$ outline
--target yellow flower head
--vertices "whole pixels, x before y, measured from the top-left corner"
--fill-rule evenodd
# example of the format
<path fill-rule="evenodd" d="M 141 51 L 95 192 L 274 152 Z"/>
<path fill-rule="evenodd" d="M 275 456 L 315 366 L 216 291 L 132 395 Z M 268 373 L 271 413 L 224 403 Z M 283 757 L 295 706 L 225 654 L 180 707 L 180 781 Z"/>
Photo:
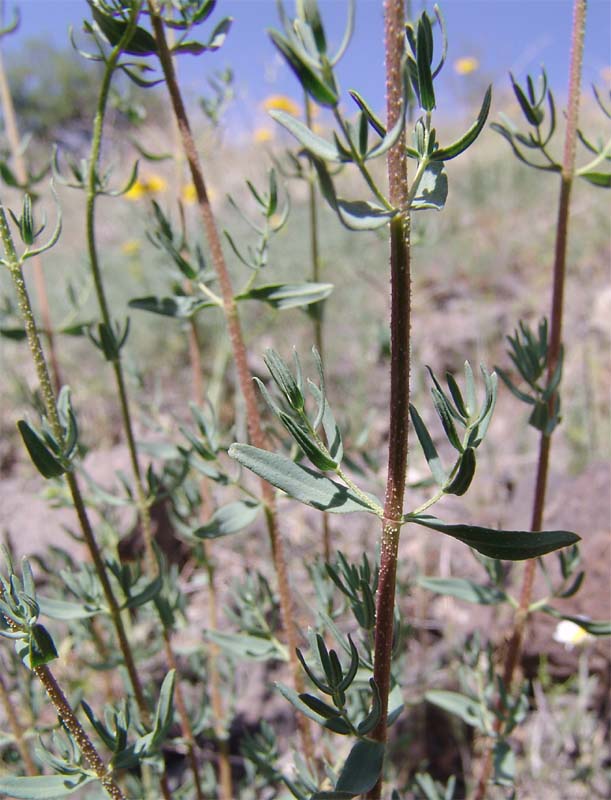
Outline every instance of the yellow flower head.
<path fill-rule="evenodd" d="M 266 127 L 258 127 L 254 132 L 253 136 L 255 143 L 261 144 L 269 142 L 273 139 L 273 132 L 270 128 Z"/>
<path fill-rule="evenodd" d="M 297 103 L 287 96 L 283 95 L 271 95 L 263 102 L 263 107 L 266 111 L 279 110 L 297 116 L 300 114 L 300 108 Z"/>
<path fill-rule="evenodd" d="M 152 196 L 164 192 L 167 188 L 167 183 L 165 179 L 158 175 L 153 174 L 145 178 L 138 178 L 124 197 L 130 200 L 137 200 L 147 196 Z"/>
<path fill-rule="evenodd" d="M 140 252 L 141 248 L 141 244 L 139 240 L 131 239 L 124 242 L 121 246 L 121 252 L 126 255 L 131 257 L 136 255 Z"/>
<path fill-rule="evenodd" d="M 467 75 L 475 71 L 479 68 L 479 62 L 477 58 L 468 56 L 457 59 L 454 63 L 454 69 L 457 74 L 462 75 Z"/>
<path fill-rule="evenodd" d="M 196 189 L 193 183 L 189 183 L 184 185 L 181 189 L 181 199 L 183 203 L 187 205 L 191 205 L 195 203 L 197 199 Z"/>

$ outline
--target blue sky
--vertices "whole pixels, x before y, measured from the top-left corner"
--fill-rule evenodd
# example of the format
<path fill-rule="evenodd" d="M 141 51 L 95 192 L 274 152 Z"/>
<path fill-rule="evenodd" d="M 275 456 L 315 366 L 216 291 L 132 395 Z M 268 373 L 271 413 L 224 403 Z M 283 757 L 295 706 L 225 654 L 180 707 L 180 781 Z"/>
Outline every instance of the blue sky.
<path fill-rule="evenodd" d="M 566 90 L 572 8 L 571 0 L 442 0 L 440 4 L 447 24 L 449 39 L 449 63 L 442 75 L 440 95 L 450 107 L 467 102 L 471 107 L 484 84 L 493 82 L 497 88 L 506 87 L 508 69 L 521 78 L 527 71 L 537 75 L 542 62 L 546 66 L 552 87 L 560 101 Z M 194 95 L 199 94 L 204 77 L 212 71 L 230 65 L 234 69 L 243 122 L 261 120 L 260 101 L 270 93 L 286 93 L 299 100 L 300 96 L 295 79 L 276 54 L 265 33 L 266 28 L 278 26 L 275 0 L 219 0 L 213 19 L 234 16 L 234 24 L 222 51 L 199 58 L 184 55 L 180 62 L 180 74 L 185 84 Z M 382 0 L 358 0 L 355 35 L 350 48 L 339 68 L 342 89 L 357 88 L 379 109 L 383 105 Z M 59 46 L 67 42 L 67 29 L 71 24 L 78 30 L 88 11 L 85 0 L 18 0 L 14 4 L 5 0 L 6 16 L 16 4 L 21 12 L 21 26 L 6 44 L 7 56 L 33 37 L 48 37 Z M 594 81 L 600 86 L 605 69 L 608 74 L 611 57 L 611 0 L 589 0 L 584 65 L 584 87 Z M 348 0 L 319 0 L 331 40 L 337 42 L 341 36 Z M 451 69 L 455 59 L 466 55 L 477 57 L 481 69 L 469 76 L 459 76 Z M 293 0 L 285 0 L 286 9 L 292 11 Z M 412 0 L 413 9 L 419 10 L 422 2 Z"/>

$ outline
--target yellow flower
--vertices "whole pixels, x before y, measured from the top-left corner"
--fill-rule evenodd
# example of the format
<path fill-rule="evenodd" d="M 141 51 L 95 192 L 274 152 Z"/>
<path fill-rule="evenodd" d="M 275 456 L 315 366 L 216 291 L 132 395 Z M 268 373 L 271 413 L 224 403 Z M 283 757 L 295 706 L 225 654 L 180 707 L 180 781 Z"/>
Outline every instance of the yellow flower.
<path fill-rule="evenodd" d="M 130 200 L 138 200 L 145 196 L 150 196 L 164 192 L 167 188 L 167 183 L 165 179 L 158 175 L 153 174 L 145 178 L 138 178 L 130 189 L 124 196 Z"/>
<path fill-rule="evenodd" d="M 141 244 L 139 240 L 131 239 L 124 242 L 121 246 L 121 252 L 128 256 L 134 256 L 138 254 L 141 249 Z"/>
<path fill-rule="evenodd" d="M 196 189 L 193 183 L 189 183 L 184 185 L 181 190 L 181 198 L 182 202 L 188 205 L 191 205 L 195 203 L 197 199 Z"/>
<path fill-rule="evenodd" d="M 475 71 L 479 68 L 479 62 L 477 58 L 468 56 L 457 59 L 454 63 L 454 69 L 457 74 L 462 75 L 467 75 Z"/>
<path fill-rule="evenodd" d="M 275 110 L 280 110 L 298 117 L 300 113 L 300 107 L 290 97 L 283 95 L 271 95 L 263 102 L 263 107 L 266 111 Z"/>
<path fill-rule="evenodd" d="M 255 142 L 259 144 L 270 142 L 273 138 L 273 132 L 270 128 L 264 127 L 258 127 L 254 132 L 253 137 Z"/>

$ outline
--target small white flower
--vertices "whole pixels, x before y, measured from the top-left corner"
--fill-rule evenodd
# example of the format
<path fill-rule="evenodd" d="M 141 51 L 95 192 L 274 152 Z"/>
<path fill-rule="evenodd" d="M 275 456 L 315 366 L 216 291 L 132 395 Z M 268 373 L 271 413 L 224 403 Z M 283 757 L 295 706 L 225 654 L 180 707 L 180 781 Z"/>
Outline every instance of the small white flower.
<path fill-rule="evenodd" d="M 571 650 L 576 646 L 580 646 L 593 639 L 594 637 L 581 627 L 575 623 L 569 620 L 562 620 L 556 627 L 553 637 L 555 641 L 564 644 L 567 650 Z"/>

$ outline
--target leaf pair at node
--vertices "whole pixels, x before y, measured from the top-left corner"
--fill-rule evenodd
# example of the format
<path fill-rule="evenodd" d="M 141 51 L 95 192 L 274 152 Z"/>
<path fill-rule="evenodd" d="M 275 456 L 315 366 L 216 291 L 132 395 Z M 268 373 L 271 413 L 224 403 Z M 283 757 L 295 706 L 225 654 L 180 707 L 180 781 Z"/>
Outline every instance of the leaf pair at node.
<path fill-rule="evenodd" d="M 467 491 L 475 474 L 476 464 L 475 451 L 485 436 L 495 407 L 497 391 L 497 377 L 495 373 L 489 374 L 482 364 L 481 370 L 485 386 L 485 398 L 480 407 L 477 402 L 474 377 L 469 362 L 465 362 L 465 399 L 453 375 L 447 372 L 446 377 L 449 394 L 445 392 L 431 370 L 429 370 L 434 385 L 431 390 L 435 410 L 440 419 L 447 438 L 452 447 L 458 451 L 459 456 L 450 471 L 445 471 L 431 436 L 422 419 L 414 406 L 410 403 L 410 413 L 413 425 L 435 482 L 445 494 L 462 495 Z M 464 429 L 464 434 L 460 437 L 457 430 L 457 424 Z"/>
<path fill-rule="evenodd" d="M 57 477 L 73 469 L 73 462 L 78 452 L 78 428 L 76 418 L 72 406 L 69 386 L 63 386 L 60 392 L 57 403 L 57 412 L 62 433 L 61 438 L 57 437 L 48 419 L 43 415 L 40 429 L 33 428 L 24 420 L 18 421 L 17 425 L 23 441 L 32 461 L 42 476 L 48 479 Z"/>
<path fill-rule="evenodd" d="M 507 336 L 510 346 L 508 354 L 521 378 L 527 384 L 528 392 L 518 388 L 506 372 L 497 367 L 497 372 L 507 387 L 517 399 L 534 407 L 528 423 L 549 437 L 561 420 L 560 413 L 560 397 L 558 390 L 562 378 L 563 356 L 563 347 L 560 348 L 558 359 L 550 375 L 549 368 L 548 322 L 544 317 L 539 324 L 536 335 L 522 320 L 513 337 Z"/>

